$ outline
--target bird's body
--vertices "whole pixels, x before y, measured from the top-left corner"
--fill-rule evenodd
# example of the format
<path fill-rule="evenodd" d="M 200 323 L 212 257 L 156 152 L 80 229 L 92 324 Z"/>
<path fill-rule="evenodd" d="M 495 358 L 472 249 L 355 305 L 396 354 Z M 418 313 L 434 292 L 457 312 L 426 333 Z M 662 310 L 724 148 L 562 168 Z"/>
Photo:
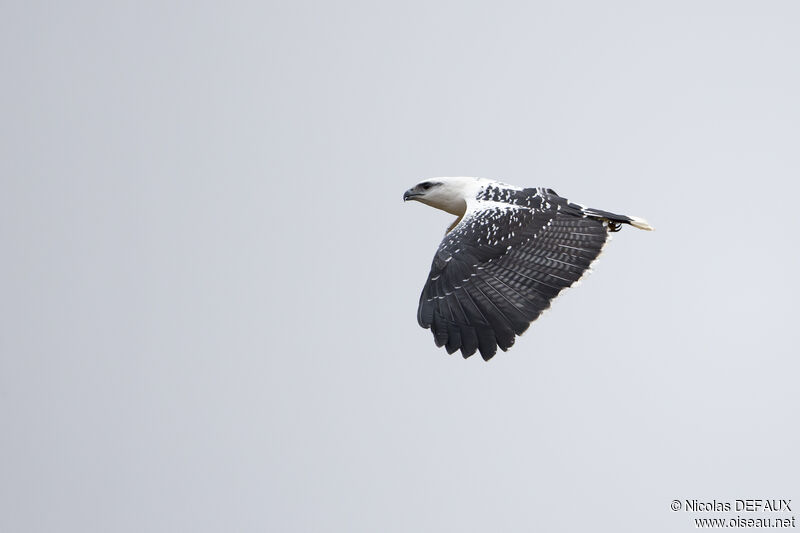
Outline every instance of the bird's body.
<path fill-rule="evenodd" d="M 516 336 L 522 334 L 560 292 L 580 279 L 600 253 L 611 231 L 618 231 L 622 223 L 647 230 L 652 229 L 644 220 L 585 207 L 558 196 L 553 190 L 542 188 L 521 188 L 482 178 L 434 178 L 423 182 L 404 193 L 404 200 L 416 200 L 458 216 L 449 228 L 437 251 L 419 302 L 418 319 L 420 326 L 431 329 L 437 346 L 445 346 L 449 354 L 460 350 L 465 358 L 479 350 L 485 361 L 493 357 L 498 346 L 505 351 L 513 345 Z"/>

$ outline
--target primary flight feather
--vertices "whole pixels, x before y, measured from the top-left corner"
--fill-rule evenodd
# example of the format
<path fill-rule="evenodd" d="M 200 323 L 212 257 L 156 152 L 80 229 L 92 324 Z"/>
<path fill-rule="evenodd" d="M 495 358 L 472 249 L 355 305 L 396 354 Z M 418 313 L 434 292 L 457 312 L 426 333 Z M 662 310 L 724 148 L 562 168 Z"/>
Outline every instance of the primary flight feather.
<path fill-rule="evenodd" d="M 479 351 L 486 361 L 494 356 L 498 346 L 505 351 L 513 345 L 516 336 L 522 334 L 560 292 L 580 279 L 600 253 L 611 231 L 618 231 L 624 223 L 647 231 L 653 228 L 643 219 L 616 214 L 571 203 L 551 189 L 517 187 L 489 179 L 464 177 L 444 177 L 423 181 L 404 193 L 404 200 L 414 200 L 458 216 L 450 226 L 434 257 L 430 272 L 419 301 L 418 320 L 421 327 L 431 329 L 437 346 L 444 346 L 449 354 L 459 350 L 465 358 Z"/>

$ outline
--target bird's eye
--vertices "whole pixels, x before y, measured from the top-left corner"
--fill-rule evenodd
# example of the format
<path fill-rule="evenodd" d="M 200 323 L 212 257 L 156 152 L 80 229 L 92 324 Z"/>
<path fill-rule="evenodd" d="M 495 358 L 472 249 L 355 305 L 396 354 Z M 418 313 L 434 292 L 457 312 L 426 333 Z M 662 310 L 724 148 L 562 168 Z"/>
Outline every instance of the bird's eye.
<path fill-rule="evenodd" d="M 424 182 L 420 184 L 420 187 L 424 190 L 428 190 L 433 185 L 429 182 Z"/>

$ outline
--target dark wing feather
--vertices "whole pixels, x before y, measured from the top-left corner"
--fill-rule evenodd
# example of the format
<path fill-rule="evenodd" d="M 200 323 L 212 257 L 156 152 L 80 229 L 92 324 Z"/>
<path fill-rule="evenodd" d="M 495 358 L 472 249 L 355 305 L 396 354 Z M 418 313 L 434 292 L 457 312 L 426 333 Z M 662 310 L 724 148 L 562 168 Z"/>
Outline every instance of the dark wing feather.
<path fill-rule="evenodd" d="M 576 282 L 599 254 L 607 239 L 608 229 L 605 220 L 610 213 L 602 212 L 603 219 L 590 213 L 545 189 L 526 189 L 522 191 L 495 193 L 496 198 L 484 199 L 495 202 L 502 199 L 507 204 L 491 203 L 489 207 L 468 213 L 444 239 L 436 253 L 427 282 L 420 297 L 418 320 L 422 327 L 431 329 L 437 346 L 444 346 L 450 354 L 460 349 L 465 358 L 479 351 L 486 361 L 496 354 L 497 347 L 505 351 L 514 344 L 515 337 L 524 333 L 532 321 L 536 320 L 562 290 Z"/>

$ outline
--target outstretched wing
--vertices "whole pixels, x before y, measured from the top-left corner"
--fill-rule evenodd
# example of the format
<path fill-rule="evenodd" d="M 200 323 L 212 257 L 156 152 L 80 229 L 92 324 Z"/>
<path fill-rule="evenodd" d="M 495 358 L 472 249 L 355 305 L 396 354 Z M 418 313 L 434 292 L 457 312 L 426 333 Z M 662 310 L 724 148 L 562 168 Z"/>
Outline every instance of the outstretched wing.
<path fill-rule="evenodd" d="M 504 351 L 513 345 L 516 335 L 521 335 L 563 289 L 570 286 L 580 278 L 600 252 L 607 239 L 608 229 L 603 219 L 587 218 L 579 208 L 547 190 L 527 189 L 509 204 L 491 201 L 482 203 L 480 210 L 468 211 L 458 225 L 446 235 L 435 255 L 429 276 L 421 295 L 418 310 L 418 322 L 422 327 L 431 329 L 437 346 L 445 346 L 449 354 L 460 349 L 465 358 L 479 350 L 483 358 L 487 360 L 494 356 L 498 346 Z"/>

